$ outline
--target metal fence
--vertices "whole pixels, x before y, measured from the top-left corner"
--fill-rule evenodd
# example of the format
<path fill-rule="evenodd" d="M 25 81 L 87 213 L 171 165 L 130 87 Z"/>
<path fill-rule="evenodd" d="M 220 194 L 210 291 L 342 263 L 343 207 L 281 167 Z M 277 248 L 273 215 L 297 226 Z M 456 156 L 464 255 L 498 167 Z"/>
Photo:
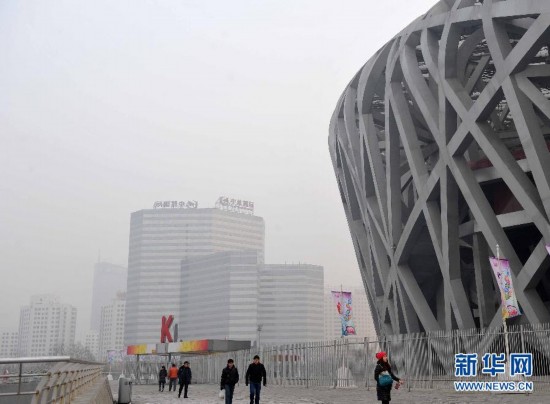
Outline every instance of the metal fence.
<path fill-rule="evenodd" d="M 171 361 L 178 364 L 186 360 L 190 361 L 193 374 L 193 383 L 219 383 L 221 372 L 228 358 L 232 358 L 244 379 L 244 373 L 253 356 L 258 354 L 266 367 L 268 383 L 276 385 L 291 386 L 362 387 L 367 389 L 375 387 L 374 370 L 376 364 L 375 353 L 382 350 L 387 352 L 394 371 L 399 377 L 404 378 L 408 389 L 426 388 L 453 389 L 453 381 L 461 379 L 455 376 L 454 353 L 477 353 L 479 358 L 476 377 L 469 377 L 467 381 L 490 381 L 495 379 L 481 373 L 481 357 L 486 353 L 505 353 L 504 334 L 501 329 L 481 329 L 459 330 L 388 336 L 379 340 L 359 339 L 343 339 L 331 341 L 304 343 L 205 355 L 178 357 Z M 529 379 L 536 384 L 537 390 L 550 390 L 550 324 L 508 326 L 508 334 L 510 353 L 529 352 L 533 354 L 534 375 Z M 148 357 L 138 361 L 128 356 L 122 371 L 138 383 L 157 383 L 160 365 L 167 365 L 166 357 Z"/>
<path fill-rule="evenodd" d="M 2 371 L 0 385 L 0 403 L 38 403 L 69 403 L 93 384 L 103 379 L 102 372 L 104 364 L 85 361 L 62 356 L 47 357 L 0 359 L 0 367 Z"/>

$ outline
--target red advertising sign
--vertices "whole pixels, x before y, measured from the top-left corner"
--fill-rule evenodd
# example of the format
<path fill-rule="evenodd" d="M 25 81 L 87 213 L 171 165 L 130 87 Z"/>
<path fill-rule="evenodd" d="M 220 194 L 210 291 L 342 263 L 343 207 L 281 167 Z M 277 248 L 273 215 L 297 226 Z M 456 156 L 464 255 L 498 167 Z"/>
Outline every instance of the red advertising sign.
<path fill-rule="evenodd" d="M 161 333 L 161 343 L 169 342 L 173 342 L 173 340 L 172 336 L 170 332 L 170 326 L 171 326 L 174 319 L 173 315 L 169 315 L 167 319 L 166 316 L 162 316 Z"/>

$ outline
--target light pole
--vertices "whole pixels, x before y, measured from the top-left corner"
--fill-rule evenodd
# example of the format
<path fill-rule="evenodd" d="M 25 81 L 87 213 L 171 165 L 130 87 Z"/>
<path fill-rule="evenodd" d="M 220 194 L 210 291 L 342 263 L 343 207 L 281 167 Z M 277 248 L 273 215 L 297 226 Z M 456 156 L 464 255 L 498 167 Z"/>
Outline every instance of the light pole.
<path fill-rule="evenodd" d="M 261 341 L 261 333 L 263 326 L 263 324 L 258 324 L 257 327 L 258 336 L 257 343 L 258 346 L 256 347 L 259 349 Z"/>

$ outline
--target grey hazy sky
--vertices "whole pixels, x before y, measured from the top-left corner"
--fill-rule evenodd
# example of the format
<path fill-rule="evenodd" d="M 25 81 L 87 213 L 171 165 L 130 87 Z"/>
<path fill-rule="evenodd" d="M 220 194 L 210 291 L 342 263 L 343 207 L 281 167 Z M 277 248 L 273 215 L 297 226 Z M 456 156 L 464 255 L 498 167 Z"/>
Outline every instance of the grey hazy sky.
<path fill-rule="evenodd" d="M 436 0 L 295 0 L 291 1 L 269 0 L 92 0 L 4 0 L 0 2 L 0 273 L 0 330 L 17 330 L 20 308 L 35 293 L 54 293 L 79 309 L 78 336 L 89 326 L 93 267 L 100 249 L 103 260 L 127 266 L 130 212 L 151 207 L 156 200 L 199 200 L 199 207 L 211 207 L 220 194 L 255 201 L 256 211 L 266 222 L 266 262 L 305 262 L 324 265 L 326 283 L 360 283 L 360 278 L 328 151 L 328 125 L 333 109 L 347 82 L 375 51 L 411 21 L 434 5 Z"/>

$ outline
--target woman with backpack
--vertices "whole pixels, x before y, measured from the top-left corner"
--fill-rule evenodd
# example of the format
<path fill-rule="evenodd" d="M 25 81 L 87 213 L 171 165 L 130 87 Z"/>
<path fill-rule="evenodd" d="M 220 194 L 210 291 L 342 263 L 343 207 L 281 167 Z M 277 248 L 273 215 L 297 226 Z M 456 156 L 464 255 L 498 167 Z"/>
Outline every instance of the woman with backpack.
<path fill-rule="evenodd" d="M 396 389 L 405 382 L 393 374 L 386 352 L 379 352 L 376 354 L 377 364 L 374 373 L 374 377 L 377 383 L 377 399 L 383 403 L 381 404 L 388 404 L 391 400 L 391 392 L 393 381 L 397 382 L 395 387 Z"/>

